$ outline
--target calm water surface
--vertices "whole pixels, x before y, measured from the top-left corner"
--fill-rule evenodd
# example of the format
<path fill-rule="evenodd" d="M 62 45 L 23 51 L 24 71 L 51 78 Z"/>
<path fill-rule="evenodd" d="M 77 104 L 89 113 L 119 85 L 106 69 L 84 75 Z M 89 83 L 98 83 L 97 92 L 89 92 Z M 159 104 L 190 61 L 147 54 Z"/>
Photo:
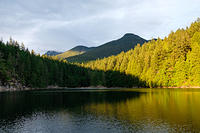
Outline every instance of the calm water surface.
<path fill-rule="evenodd" d="M 165 90 L 159 89 L 119 89 L 117 90 L 48 90 L 34 91 L 12 92 L 6 92 L 0 93 L 0 133 L 113 133 L 146 132 L 160 132 L 164 133 L 171 132 L 200 132 L 200 89 L 192 89 L 188 90 L 184 89 Z"/>

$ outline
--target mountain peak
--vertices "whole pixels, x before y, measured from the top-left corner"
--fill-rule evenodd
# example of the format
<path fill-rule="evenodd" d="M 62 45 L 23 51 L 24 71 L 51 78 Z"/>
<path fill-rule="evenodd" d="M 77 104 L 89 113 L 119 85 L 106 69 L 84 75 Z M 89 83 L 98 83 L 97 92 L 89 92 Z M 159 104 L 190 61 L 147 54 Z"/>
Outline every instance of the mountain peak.
<path fill-rule="evenodd" d="M 127 33 L 122 37 L 134 37 L 132 36 L 136 37 L 140 37 L 139 36 L 132 33 Z"/>
<path fill-rule="evenodd" d="M 127 33 L 123 36 L 125 36 L 136 35 L 132 33 Z"/>
<path fill-rule="evenodd" d="M 79 45 L 71 49 L 71 51 L 86 51 L 90 49 L 90 48 L 87 47 L 82 45 Z"/>
<path fill-rule="evenodd" d="M 129 50 L 134 48 L 134 46 L 138 44 L 142 44 L 148 40 L 146 40 L 134 34 L 130 33 L 126 33 L 124 36 L 116 40 L 111 41 L 101 45 L 80 55 L 72 56 L 68 58 L 67 57 L 67 61 L 72 62 L 85 62 L 93 60 L 100 59 L 106 57 L 108 57 L 112 55 L 116 55 L 122 52 L 123 51 L 125 52 Z"/>

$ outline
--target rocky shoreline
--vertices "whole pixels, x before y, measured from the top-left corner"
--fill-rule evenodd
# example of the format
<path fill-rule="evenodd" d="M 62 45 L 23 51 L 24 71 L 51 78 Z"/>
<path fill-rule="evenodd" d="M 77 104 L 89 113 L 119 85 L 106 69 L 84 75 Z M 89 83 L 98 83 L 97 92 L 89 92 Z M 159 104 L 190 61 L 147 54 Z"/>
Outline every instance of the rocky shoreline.
<path fill-rule="evenodd" d="M 23 91 L 34 90 L 38 90 L 51 89 L 63 89 L 63 86 L 62 88 L 60 87 L 55 86 L 51 86 L 44 88 L 32 88 L 23 86 L 23 87 L 18 88 L 11 86 L 12 87 L 4 86 L 0 86 L 0 92 L 3 92 L 12 91 L 10 92 L 15 91 Z"/>
<path fill-rule="evenodd" d="M 24 86 L 20 88 L 12 87 L 4 86 L 0 86 L 0 92 L 5 92 L 12 91 L 10 92 L 15 91 L 21 91 L 36 90 L 43 90 L 50 89 L 54 90 L 63 89 L 68 89 L 72 90 L 70 89 L 77 90 L 92 90 L 99 89 L 97 90 L 102 89 L 102 90 L 106 89 L 120 89 L 123 87 L 114 87 L 110 88 L 102 86 L 97 86 L 81 87 L 73 87 L 75 88 L 71 87 L 63 87 L 53 86 L 49 86 L 45 88 L 34 88 L 24 87 Z M 135 88 L 139 88 L 137 87 L 132 87 Z"/>
<path fill-rule="evenodd" d="M 49 86 L 45 88 L 31 88 L 23 86 L 19 86 L 15 87 L 11 86 L 0 86 L 0 92 L 17 91 L 21 91 L 36 90 L 43 90 L 50 89 L 54 90 L 63 89 L 68 89 L 72 90 L 70 89 L 77 90 L 96 90 L 103 89 L 101 90 L 108 89 L 122 89 L 122 87 L 113 87 L 109 88 L 104 86 L 97 86 L 81 87 L 63 87 L 53 86 Z M 178 88 L 183 89 L 200 89 L 200 86 L 183 86 L 179 87 L 158 87 L 159 90 L 159 88 L 162 89 L 180 89 Z M 133 87 L 129 89 L 139 88 L 141 87 Z"/>

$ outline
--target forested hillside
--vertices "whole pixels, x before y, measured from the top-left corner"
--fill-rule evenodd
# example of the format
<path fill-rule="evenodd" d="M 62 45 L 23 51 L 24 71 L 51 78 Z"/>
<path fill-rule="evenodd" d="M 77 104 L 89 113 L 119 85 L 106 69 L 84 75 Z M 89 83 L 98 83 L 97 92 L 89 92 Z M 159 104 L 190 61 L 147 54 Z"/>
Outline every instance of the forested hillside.
<path fill-rule="evenodd" d="M 2 42 L 0 42 L 0 76 L 0 86 L 3 85 L 12 86 L 21 85 L 27 87 L 46 87 L 50 85 L 57 86 L 69 86 L 73 87 L 78 86 L 88 86 L 88 73 L 86 70 L 74 65 L 68 64 L 64 62 L 50 59 L 49 57 L 45 56 L 41 57 L 40 55 L 35 55 L 34 51 L 30 52 L 22 46 L 20 46 L 17 42 L 10 40 L 10 42 L 6 44 Z"/>
<path fill-rule="evenodd" d="M 96 69 L 106 71 L 111 70 L 116 71 L 137 77 L 140 79 L 138 80 L 145 82 L 145 86 L 156 87 L 160 86 L 161 87 L 167 87 L 196 86 L 200 86 L 200 18 L 196 22 L 192 23 L 190 27 L 185 29 L 179 29 L 175 32 L 171 32 L 168 37 L 166 37 L 163 39 L 153 40 L 142 45 L 138 45 L 133 49 L 125 53 L 123 52 L 116 56 L 113 56 L 99 60 L 89 62 L 81 65 L 82 66 L 96 70 Z"/>
<path fill-rule="evenodd" d="M 33 50 L 31 52 L 22 45 L 20 46 L 15 40 L 14 42 L 11 38 L 10 42 L 5 43 L 0 40 L 0 90 L 2 86 L 7 87 L 9 89 L 10 87 L 18 89 L 23 89 L 27 87 L 32 88 L 38 88 L 50 86 L 69 87 L 80 87 L 95 86 L 100 85 L 110 87 L 131 87 L 140 84 L 140 81 L 136 77 L 113 71 L 108 71 L 106 72 L 98 70 L 93 70 L 80 67 L 79 66 L 67 63 L 65 60 L 55 60 L 45 55 L 44 56 L 36 55 Z"/>
<path fill-rule="evenodd" d="M 133 48 L 134 48 L 134 46 L 138 44 L 142 44 L 148 40 L 146 40 L 138 36 L 133 34 L 127 33 L 121 38 L 120 39 L 109 42 L 94 48 L 93 49 L 86 52 L 80 55 L 74 56 L 67 58 L 66 57 L 67 61 L 72 62 L 84 62 L 99 59 L 113 55 L 116 55 L 123 51 L 125 52 Z"/>

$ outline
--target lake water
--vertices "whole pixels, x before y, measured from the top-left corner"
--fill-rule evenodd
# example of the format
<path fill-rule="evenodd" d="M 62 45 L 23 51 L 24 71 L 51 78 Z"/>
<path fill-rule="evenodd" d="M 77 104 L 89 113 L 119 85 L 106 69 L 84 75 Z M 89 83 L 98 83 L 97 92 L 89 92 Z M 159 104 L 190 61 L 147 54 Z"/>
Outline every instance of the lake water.
<path fill-rule="evenodd" d="M 153 132 L 151 133 L 159 132 L 163 133 L 172 132 L 200 132 L 200 89 L 177 89 L 171 90 L 163 89 L 118 89 L 114 90 L 110 90 L 49 90 L 33 91 L 11 92 L 4 92 L 0 93 L 0 133 L 76 133 L 118 133 L 141 132 Z"/>

